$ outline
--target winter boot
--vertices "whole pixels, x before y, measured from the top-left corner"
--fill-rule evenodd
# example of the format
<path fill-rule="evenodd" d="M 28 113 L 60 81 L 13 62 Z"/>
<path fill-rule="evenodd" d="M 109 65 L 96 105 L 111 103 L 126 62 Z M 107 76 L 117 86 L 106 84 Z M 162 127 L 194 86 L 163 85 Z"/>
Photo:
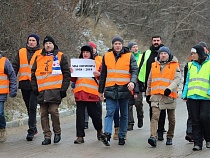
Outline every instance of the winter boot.
<path fill-rule="evenodd" d="M 5 128 L 1 128 L 3 129 L 0 129 L 0 143 L 2 143 L 6 141 L 7 137 L 7 133 Z"/>
<path fill-rule="evenodd" d="M 101 138 L 102 134 L 103 134 L 102 130 L 98 130 L 100 131 L 97 131 L 97 138 L 100 142 Z"/>
<path fill-rule="evenodd" d="M 113 138 L 114 140 L 118 140 L 119 127 L 117 127 L 116 126 L 115 131 Z"/>

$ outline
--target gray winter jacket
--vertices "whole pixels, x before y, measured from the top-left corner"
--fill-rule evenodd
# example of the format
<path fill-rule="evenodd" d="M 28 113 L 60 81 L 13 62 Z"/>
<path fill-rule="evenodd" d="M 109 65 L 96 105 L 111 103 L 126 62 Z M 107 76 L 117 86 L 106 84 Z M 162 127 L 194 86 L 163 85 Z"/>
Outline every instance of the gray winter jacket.
<path fill-rule="evenodd" d="M 5 63 L 4 69 L 4 73 L 8 75 L 8 78 L 10 82 L 9 85 L 9 96 L 11 97 L 15 97 L 17 94 L 17 80 L 16 75 L 12 66 L 12 65 L 8 59 L 7 59 Z M 0 94 L 0 101 L 6 101 L 7 97 L 7 94 Z M 0 58 L 2 58 L 2 56 L 0 53 Z"/>
<path fill-rule="evenodd" d="M 176 107 L 176 100 L 178 99 L 171 98 L 171 97 L 160 94 L 155 94 L 150 97 L 151 105 L 153 107 L 158 107 L 162 110 L 163 109 L 175 109 Z M 180 69 L 178 66 L 174 77 L 174 79 L 173 81 L 167 88 L 171 90 L 171 91 L 177 88 L 181 81 L 181 74 Z M 150 71 L 149 77 L 147 83 L 147 85 L 146 96 L 150 96 L 151 90 L 151 84 L 152 78 L 151 73 Z M 158 62 L 160 64 L 161 72 L 162 72 L 164 68 L 168 65 L 173 62 L 178 62 L 177 58 L 174 56 L 172 56 L 172 60 L 166 63 L 162 63 Z M 157 62 L 157 57 L 156 60 Z"/>

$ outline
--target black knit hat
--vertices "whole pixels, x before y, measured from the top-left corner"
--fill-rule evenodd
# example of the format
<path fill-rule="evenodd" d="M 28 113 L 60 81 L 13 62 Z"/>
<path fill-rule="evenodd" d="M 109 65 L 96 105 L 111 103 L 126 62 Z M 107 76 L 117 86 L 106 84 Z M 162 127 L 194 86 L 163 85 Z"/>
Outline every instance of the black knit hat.
<path fill-rule="evenodd" d="M 85 51 L 89 51 L 91 54 L 91 58 L 89 59 L 94 59 L 93 54 L 93 50 L 92 46 L 88 45 L 85 45 L 81 47 L 81 52 L 79 56 L 79 58 L 83 58 L 82 52 Z"/>
<path fill-rule="evenodd" d="M 193 52 L 197 53 L 200 59 L 204 58 L 206 55 L 206 54 L 203 47 L 201 45 L 198 45 L 194 46 L 191 50 L 191 52 Z"/>
<path fill-rule="evenodd" d="M 113 44 L 117 41 L 121 42 L 123 45 L 123 40 L 121 36 L 118 35 L 114 37 L 112 41 L 112 45 Z"/>
<path fill-rule="evenodd" d="M 129 42 L 127 47 L 128 47 L 130 51 L 131 49 L 134 45 L 138 45 L 137 44 L 136 42 Z"/>
<path fill-rule="evenodd" d="M 55 49 L 58 49 L 58 47 L 55 42 L 53 38 L 50 36 L 46 36 L 43 41 L 43 45 L 47 42 L 52 42 L 54 46 Z"/>
<path fill-rule="evenodd" d="M 36 39 L 37 43 L 38 46 L 39 44 L 39 36 L 36 34 L 33 33 L 29 35 L 27 39 L 27 43 L 28 43 L 28 39 L 31 37 L 34 37 Z"/>

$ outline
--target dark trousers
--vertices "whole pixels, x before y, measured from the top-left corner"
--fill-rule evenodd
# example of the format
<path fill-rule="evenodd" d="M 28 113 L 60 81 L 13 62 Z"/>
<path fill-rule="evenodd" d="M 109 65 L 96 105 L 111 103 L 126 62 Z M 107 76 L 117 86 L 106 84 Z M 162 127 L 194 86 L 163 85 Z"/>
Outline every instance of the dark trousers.
<path fill-rule="evenodd" d="M 76 104 L 76 133 L 77 137 L 85 137 L 84 125 L 85 119 L 85 107 L 87 107 L 88 115 L 91 117 L 94 128 L 98 131 L 102 130 L 102 108 L 100 103 L 98 102 L 93 102 L 81 101 L 77 101 Z"/>
<path fill-rule="evenodd" d="M 32 90 L 27 90 L 21 89 L 22 94 L 23 98 L 24 101 L 27 108 L 28 115 L 29 117 L 28 122 L 29 130 L 28 128 L 28 133 L 33 133 L 37 130 L 36 127 L 36 116 L 37 102 L 37 98 L 34 94 Z"/>
<path fill-rule="evenodd" d="M 192 137 L 192 124 L 191 115 L 189 107 L 189 105 L 188 101 L 186 102 L 188 114 L 187 124 L 186 135 L 190 135 L 188 136 Z"/>
<path fill-rule="evenodd" d="M 163 132 L 165 124 L 166 112 L 166 110 L 161 110 L 158 123 L 158 128 L 157 132 L 160 133 L 158 132 Z M 150 102 L 147 98 L 146 100 L 149 105 L 150 121 L 152 117 L 152 113 L 151 100 Z"/>
<path fill-rule="evenodd" d="M 120 127 L 119 126 L 119 103 L 116 107 L 113 120 L 114 120 L 114 128 Z"/>
<path fill-rule="evenodd" d="M 188 99 L 189 107 L 191 113 L 192 123 L 192 132 L 193 136 L 194 144 L 202 147 L 203 143 L 203 138 L 204 138 L 206 142 L 210 142 L 210 106 L 210 100 L 202 100 Z"/>

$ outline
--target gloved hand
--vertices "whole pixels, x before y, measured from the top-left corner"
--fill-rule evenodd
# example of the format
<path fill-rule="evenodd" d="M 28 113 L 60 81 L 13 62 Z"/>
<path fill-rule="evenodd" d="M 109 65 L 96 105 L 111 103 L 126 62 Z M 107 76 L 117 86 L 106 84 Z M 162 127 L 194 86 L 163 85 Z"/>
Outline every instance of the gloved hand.
<path fill-rule="evenodd" d="M 146 100 L 148 104 L 150 101 L 150 97 L 152 96 L 148 95 L 150 96 L 146 96 Z"/>
<path fill-rule="evenodd" d="M 139 91 L 141 92 L 145 92 L 145 87 L 144 83 L 139 81 L 138 85 L 139 83 Z"/>
<path fill-rule="evenodd" d="M 67 97 L 66 96 L 66 91 L 60 91 L 60 94 L 61 98 Z"/>
<path fill-rule="evenodd" d="M 165 97 L 166 96 L 169 96 L 171 92 L 171 90 L 167 88 L 166 88 L 164 92 Z"/>
<path fill-rule="evenodd" d="M 39 93 L 38 89 L 34 90 L 33 91 L 34 95 L 37 96 L 39 95 Z"/>

